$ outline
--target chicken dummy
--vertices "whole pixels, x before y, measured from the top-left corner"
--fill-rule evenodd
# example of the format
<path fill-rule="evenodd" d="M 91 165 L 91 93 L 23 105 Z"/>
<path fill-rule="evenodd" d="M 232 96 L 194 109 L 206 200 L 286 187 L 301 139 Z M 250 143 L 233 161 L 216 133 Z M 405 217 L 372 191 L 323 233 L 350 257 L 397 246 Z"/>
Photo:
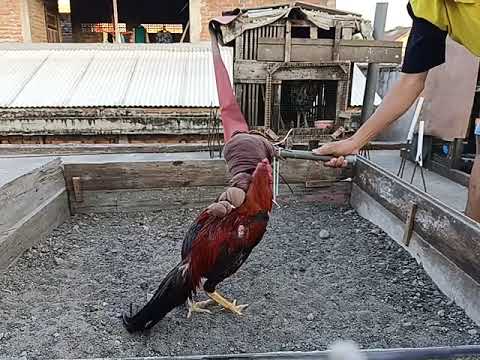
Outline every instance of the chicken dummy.
<path fill-rule="evenodd" d="M 247 259 L 255 246 L 260 242 L 266 230 L 272 206 L 273 197 L 271 164 L 274 153 L 274 148 L 267 139 L 259 135 L 249 133 L 247 124 L 234 97 L 228 75 L 221 59 L 216 41 L 212 41 L 214 65 L 221 110 L 225 142 L 224 155 L 231 179 L 229 188 L 218 197 L 217 201 L 201 212 L 187 231 L 183 243 L 180 263 L 168 273 L 153 296 L 143 308 L 133 316 L 125 314 L 123 318 L 124 325 L 129 332 L 143 331 L 151 328 L 173 309 L 185 303 L 188 305 L 188 318 L 194 312 L 209 312 L 208 305 L 215 303 L 240 316 L 247 305 L 240 305 L 223 297 L 216 289 L 218 284 L 235 273 Z M 192 297 L 200 287 L 205 291 L 210 300 L 194 303 Z"/>

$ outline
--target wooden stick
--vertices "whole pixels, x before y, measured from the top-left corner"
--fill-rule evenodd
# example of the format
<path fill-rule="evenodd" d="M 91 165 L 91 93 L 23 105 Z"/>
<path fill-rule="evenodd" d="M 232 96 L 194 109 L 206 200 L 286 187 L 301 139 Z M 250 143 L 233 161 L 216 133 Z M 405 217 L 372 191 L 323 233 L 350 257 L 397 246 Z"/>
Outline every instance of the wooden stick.
<path fill-rule="evenodd" d="M 81 178 L 79 177 L 72 177 L 72 182 L 75 199 L 75 201 L 80 202 L 84 201 L 83 200 L 83 197 L 81 185 Z"/>

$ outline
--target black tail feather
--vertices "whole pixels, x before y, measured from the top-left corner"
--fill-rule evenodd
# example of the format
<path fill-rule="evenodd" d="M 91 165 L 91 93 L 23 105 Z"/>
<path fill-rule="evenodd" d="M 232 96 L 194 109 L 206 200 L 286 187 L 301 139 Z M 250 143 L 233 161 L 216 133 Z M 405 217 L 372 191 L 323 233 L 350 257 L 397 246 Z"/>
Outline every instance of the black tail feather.
<path fill-rule="evenodd" d="M 193 290 L 188 271 L 183 271 L 182 264 L 179 264 L 167 274 L 154 295 L 141 310 L 134 315 L 130 314 L 123 314 L 123 323 L 128 332 L 132 333 L 149 329 L 155 325 L 176 307 L 182 305 L 191 295 Z"/>

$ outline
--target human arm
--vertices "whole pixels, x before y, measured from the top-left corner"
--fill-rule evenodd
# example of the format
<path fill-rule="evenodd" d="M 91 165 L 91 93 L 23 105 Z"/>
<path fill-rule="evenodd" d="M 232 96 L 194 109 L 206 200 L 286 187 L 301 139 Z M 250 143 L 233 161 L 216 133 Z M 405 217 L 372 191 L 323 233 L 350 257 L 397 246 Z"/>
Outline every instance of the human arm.
<path fill-rule="evenodd" d="M 400 78 L 394 86 L 385 97 L 381 105 L 376 111 L 360 128 L 353 136 L 348 139 L 327 144 L 313 151 L 317 155 L 332 155 L 339 156 L 326 163 L 326 165 L 335 167 L 346 166 L 346 161 L 342 155 L 355 154 L 372 139 L 395 121 L 409 109 L 423 90 L 427 74 L 426 72 L 415 74 L 402 74 Z"/>
<path fill-rule="evenodd" d="M 423 90 L 427 75 L 429 70 L 445 62 L 445 53 L 447 32 L 440 29 L 423 18 L 417 18 L 409 3 L 407 10 L 412 18 L 413 22 L 405 52 L 401 77 L 385 97 L 382 103 L 375 113 L 366 121 L 352 138 L 345 140 L 325 145 L 313 152 L 322 155 L 333 155 L 338 157 L 326 163 L 327 166 L 338 167 L 347 166 L 342 155 L 355 153 L 383 130 L 390 125 L 406 112 Z"/>

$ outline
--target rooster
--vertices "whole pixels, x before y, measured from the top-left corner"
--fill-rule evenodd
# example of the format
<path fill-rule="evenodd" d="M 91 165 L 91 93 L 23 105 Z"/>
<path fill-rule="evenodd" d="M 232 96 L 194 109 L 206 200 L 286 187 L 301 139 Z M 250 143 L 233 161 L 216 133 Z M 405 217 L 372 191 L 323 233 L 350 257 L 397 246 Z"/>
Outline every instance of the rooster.
<path fill-rule="evenodd" d="M 123 320 L 126 329 L 130 332 L 142 331 L 151 328 L 176 307 L 188 302 L 188 318 L 194 312 L 210 312 L 206 307 L 209 303 L 214 302 L 226 309 L 240 315 L 247 305 L 239 305 L 235 301 L 229 301 L 216 290 L 217 285 L 235 273 L 247 259 L 253 249 L 261 240 L 266 230 L 272 206 L 272 169 L 269 161 L 265 158 L 257 165 L 250 182 L 244 201 L 240 207 L 234 209 L 227 215 L 221 218 L 212 215 L 207 209 L 201 212 L 187 232 L 183 242 L 181 262 L 171 270 L 161 283 L 153 297 L 138 313 L 133 316 L 124 315 Z M 192 296 L 201 285 L 211 300 L 198 303 L 193 302 Z"/>

